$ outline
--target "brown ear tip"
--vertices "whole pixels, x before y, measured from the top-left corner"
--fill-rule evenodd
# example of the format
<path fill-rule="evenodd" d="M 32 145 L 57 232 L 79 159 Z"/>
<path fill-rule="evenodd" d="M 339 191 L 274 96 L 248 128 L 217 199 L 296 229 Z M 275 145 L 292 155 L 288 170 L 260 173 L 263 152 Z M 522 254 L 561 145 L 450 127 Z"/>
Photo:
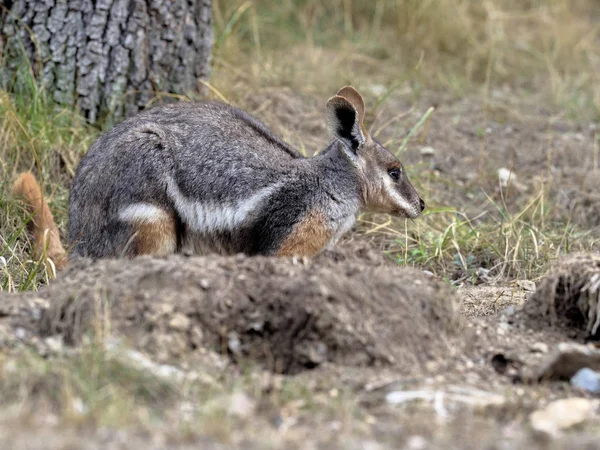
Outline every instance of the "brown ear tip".
<path fill-rule="evenodd" d="M 327 102 L 327 106 L 339 106 L 350 107 L 356 111 L 356 107 L 346 98 L 342 96 L 337 95 L 330 97 Z"/>
<path fill-rule="evenodd" d="M 362 97 L 360 93 L 356 88 L 351 85 L 347 85 L 338 90 L 337 95 L 345 96 L 343 95 L 346 94 L 350 94 L 357 95 L 360 97 Z"/>
<path fill-rule="evenodd" d="M 338 94 L 343 91 L 348 89 L 357 90 L 352 86 L 350 85 L 346 85 L 344 86 L 337 91 Z"/>

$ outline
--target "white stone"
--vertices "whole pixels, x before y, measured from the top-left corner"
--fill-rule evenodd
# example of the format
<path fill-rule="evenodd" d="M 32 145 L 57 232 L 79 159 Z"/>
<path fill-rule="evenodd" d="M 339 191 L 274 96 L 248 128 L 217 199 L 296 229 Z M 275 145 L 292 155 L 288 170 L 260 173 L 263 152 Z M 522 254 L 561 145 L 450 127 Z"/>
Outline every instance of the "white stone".
<path fill-rule="evenodd" d="M 547 344 L 542 342 L 535 342 L 531 347 L 531 351 L 533 352 L 545 354 L 549 351 L 549 348 Z"/>
<path fill-rule="evenodd" d="M 508 186 L 509 182 L 514 182 L 517 178 L 515 173 L 510 170 L 506 168 L 501 168 L 499 169 L 498 170 L 498 176 L 500 184 L 502 188 L 506 188 Z"/>
<path fill-rule="evenodd" d="M 189 328 L 190 322 L 189 318 L 181 313 L 175 313 L 169 322 L 169 326 L 172 330 L 179 331 L 185 331 Z"/>
<path fill-rule="evenodd" d="M 431 156 L 435 155 L 436 152 L 435 149 L 429 146 L 425 146 L 420 149 L 419 152 L 422 156 Z"/>
<path fill-rule="evenodd" d="M 235 392 L 229 399 L 228 413 L 234 416 L 244 418 L 249 417 L 254 414 L 255 408 L 255 402 L 243 392 Z"/>
<path fill-rule="evenodd" d="M 584 422 L 593 415 L 598 406 L 598 401 L 584 398 L 568 398 L 566 399 L 556 400 L 545 407 L 534 412 L 530 416 L 530 424 L 534 430 L 547 434 L 554 437 L 559 436 L 561 432 Z"/>

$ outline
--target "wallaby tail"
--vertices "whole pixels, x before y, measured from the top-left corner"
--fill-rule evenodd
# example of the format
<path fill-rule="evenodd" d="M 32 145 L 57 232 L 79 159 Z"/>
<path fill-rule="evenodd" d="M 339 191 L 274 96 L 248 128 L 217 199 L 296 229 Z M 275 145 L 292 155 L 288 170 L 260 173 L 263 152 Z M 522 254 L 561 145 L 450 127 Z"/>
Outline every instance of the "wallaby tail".
<path fill-rule="evenodd" d="M 61 242 L 58 230 L 51 212 L 44 198 L 39 185 L 31 172 L 23 172 L 14 183 L 12 189 L 12 195 L 22 200 L 28 213 L 32 216 L 28 224 L 28 230 L 32 237 L 33 241 L 33 255 L 37 260 L 43 257 L 51 260 L 57 270 L 64 268 L 67 261 L 66 252 Z"/>

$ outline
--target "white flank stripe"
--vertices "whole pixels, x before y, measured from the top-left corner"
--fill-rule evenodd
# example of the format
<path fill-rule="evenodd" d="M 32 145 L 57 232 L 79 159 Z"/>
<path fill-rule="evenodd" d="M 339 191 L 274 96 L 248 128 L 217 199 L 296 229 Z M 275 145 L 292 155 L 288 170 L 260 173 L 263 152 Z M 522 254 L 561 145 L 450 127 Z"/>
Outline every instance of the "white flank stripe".
<path fill-rule="evenodd" d="M 131 222 L 147 222 L 151 223 L 168 218 L 167 214 L 164 210 L 149 203 L 135 203 L 127 206 L 120 210 L 119 216 L 120 220 Z"/>
<path fill-rule="evenodd" d="M 230 204 L 202 203 L 194 201 L 185 197 L 181 192 L 174 181 L 170 180 L 168 184 L 168 193 L 173 200 L 178 212 L 186 223 L 196 232 L 208 233 L 218 231 L 230 231 L 234 230 L 245 221 L 249 214 L 258 208 L 262 202 L 273 194 L 281 185 L 280 183 L 260 189 L 250 197 L 238 200 Z"/>

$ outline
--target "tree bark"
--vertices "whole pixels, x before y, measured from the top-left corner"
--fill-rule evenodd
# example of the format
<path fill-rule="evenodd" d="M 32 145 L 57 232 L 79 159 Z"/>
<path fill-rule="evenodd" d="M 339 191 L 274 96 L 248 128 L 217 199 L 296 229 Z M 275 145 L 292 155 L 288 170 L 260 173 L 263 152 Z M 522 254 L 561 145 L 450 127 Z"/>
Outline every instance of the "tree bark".
<path fill-rule="evenodd" d="M 37 81 L 50 93 L 57 104 L 77 108 L 92 123 L 110 114 L 116 118 L 131 115 L 142 109 L 159 93 L 183 94 L 198 91 L 201 86 L 199 79 L 205 79 L 209 76 L 212 44 L 211 0 L 5 0 L 0 6 L 0 50 L 3 60 L 0 64 L 0 82 L 5 87 L 13 86 L 23 72 L 23 63 L 32 68 Z"/>

